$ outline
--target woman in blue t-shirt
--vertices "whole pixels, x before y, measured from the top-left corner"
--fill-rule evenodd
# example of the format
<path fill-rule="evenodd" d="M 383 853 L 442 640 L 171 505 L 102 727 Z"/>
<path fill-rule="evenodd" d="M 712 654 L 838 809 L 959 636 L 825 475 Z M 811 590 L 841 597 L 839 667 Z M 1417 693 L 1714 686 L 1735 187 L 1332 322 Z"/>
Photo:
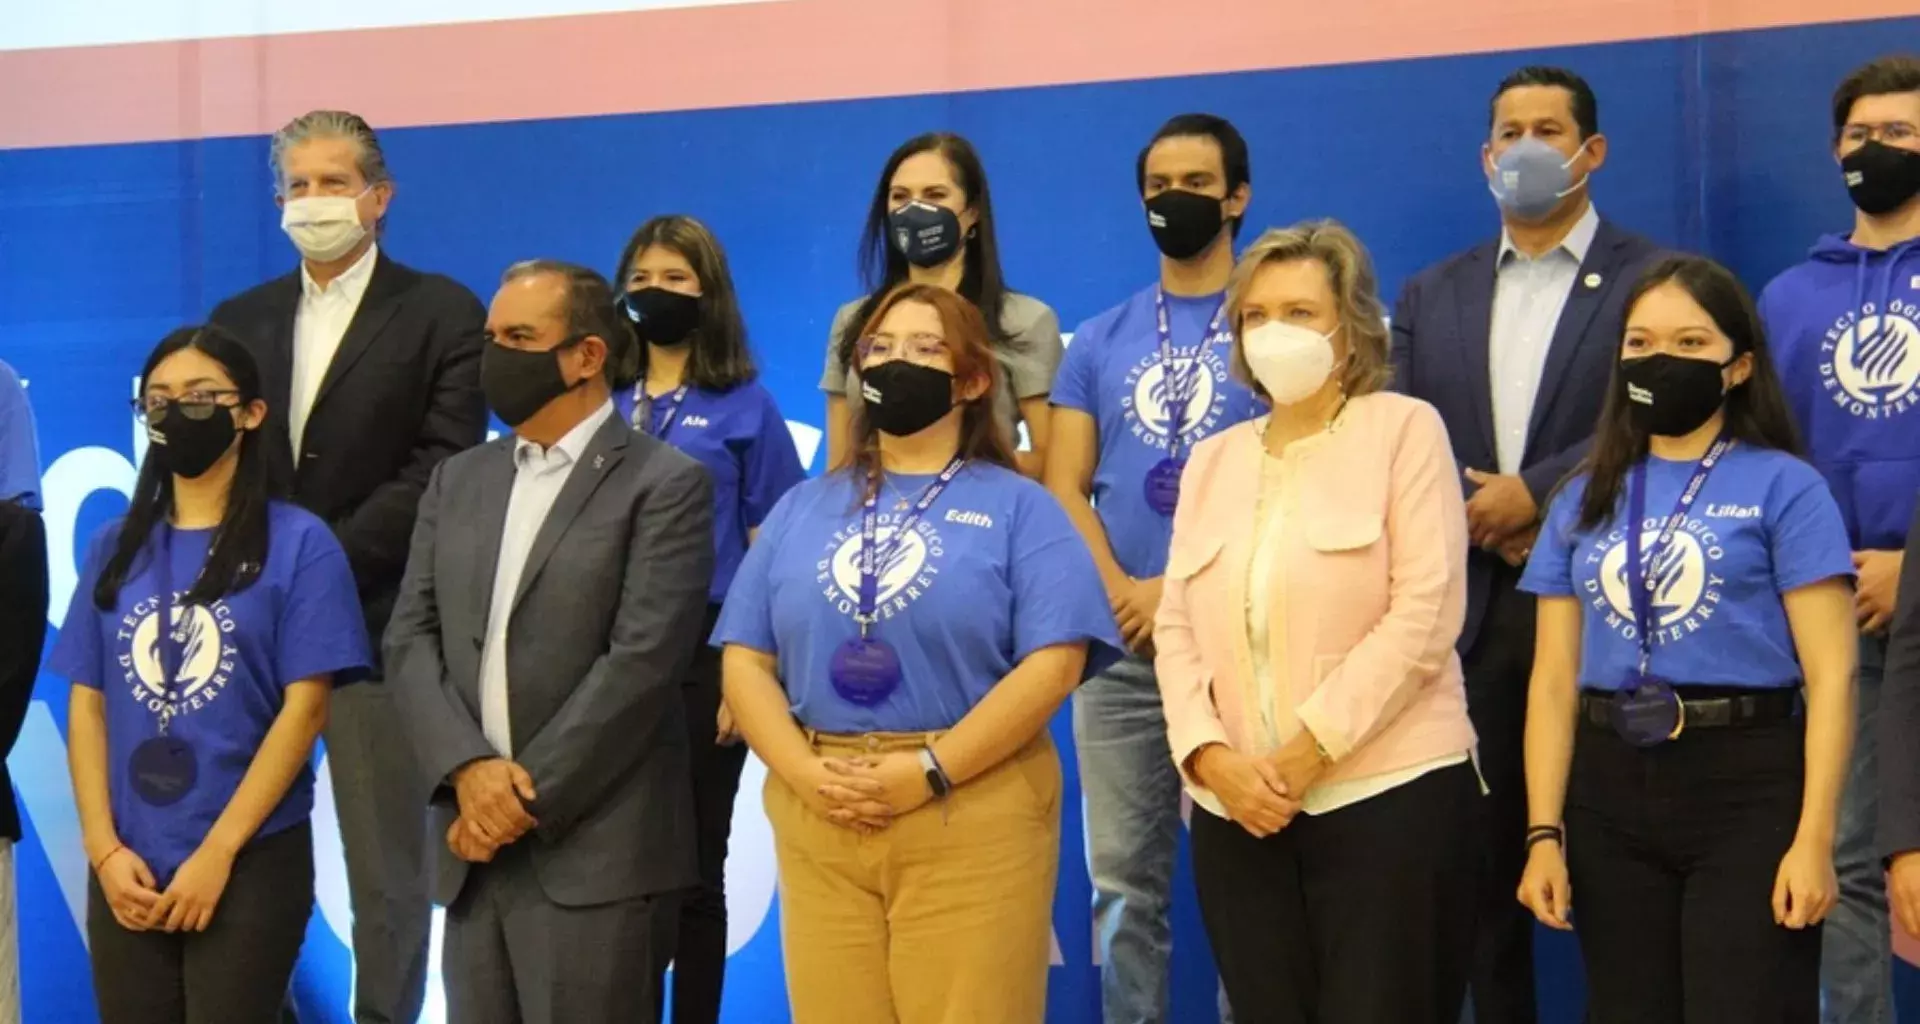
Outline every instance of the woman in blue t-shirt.
<path fill-rule="evenodd" d="M 759 382 L 724 251 L 713 234 L 695 218 L 677 215 L 654 218 L 639 228 L 622 251 L 615 280 L 625 281 L 620 305 L 641 342 L 629 385 L 616 390 L 616 406 L 634 428 L 669 442 L 706 466 L 714 485 L 715 567 L 703 636 L 710 634 L 722 601 L 748 547 L 778 499 L 806 477 L 793 438 L 770 392 Z M 699 884 L 681 906 L 673 983 L 673 1018 L 676 1024 L 713 1024 L 718 1020 L 727 952 L 725 865 L 734 802 L 746 754 L 721 697 L 719 651 L 703 646 L 696 653 L 683 693 L 690 727 Z"/>
<path fill-rule="evenodd" d="M 713 640 L 724 647 L 725 696 L 747 741 L 770 769 L 765 794 L 779 865 L 787 981 L 796 1024 L 970 1020 L 1038 1024 L 1043 1013 L 1060 830 L 1061 773 L 1046 724 L 1088 669 L 1111 659 L 1119 642 L 1091 556 L 1062 509 L 1041 486 L 1018 475 L 990 400 L 996 383 L 986 325 L 974 305 L 938 286 L 909 284 L 887 295 L 862 329 L 856 368 L 863 400 L 852 420 L 852 466 L 798 486 L 777 505 L 735 579 Z"/>
<path fill-rule="evenodd" d="M 1588 461 L 1553 499 L 1521 586 L 1541 599 L 1525 744 L 1529 810 L 1528 863 L 1518 895 L 1543 924 L 1577 931 L 1587 969 L 1592 1024 L 1816 1021 L 1821 927 L 1837 893 L 1831 846 L 1851 738 L 1855 637 L 1848 538 L 1837 507 L 1819 475 L 1795 455 L 1797 440 L 1751 299 L 1730 272 L 1703 258 L 1680 256 L 1649 268 L 1630 295 L 1622 348 Z"/>
<path fill-rule="evenodd" d="M 275 1021 L 306 929 L 313 899 L 312 842 L 308 823 L 313 801 L 312 749 L 327 719 L 331 687 L 366 671 L 371 658 L 361 610 L 345 554 L 323 521 L 270 495 L 268 457 L 259 436 L 267 413 L 258 368 L 242 344 L 216 326 L 176 330 L 155 347 L 142 372 L 135 406 L 150 441 L 127 514 L 94 536 L 48 669 L 70 680 L 69 761 L 92 878 L 86 929 L 102 1024 L 252 1024 Z"/>

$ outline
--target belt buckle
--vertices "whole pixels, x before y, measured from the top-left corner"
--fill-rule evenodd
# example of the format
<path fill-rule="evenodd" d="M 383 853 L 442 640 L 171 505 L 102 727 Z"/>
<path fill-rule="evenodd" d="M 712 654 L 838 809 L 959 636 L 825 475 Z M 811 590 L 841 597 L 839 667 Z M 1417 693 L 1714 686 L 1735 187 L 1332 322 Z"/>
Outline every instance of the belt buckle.
<path fill-rule="evenodd" d="M 1687 702 L 1676 694 L 1677 710 L 1676 723 L 1673 730 L 1667 738 L 1668 742 L 1677 740 L 1685 730 L 1687 722 Z"/>

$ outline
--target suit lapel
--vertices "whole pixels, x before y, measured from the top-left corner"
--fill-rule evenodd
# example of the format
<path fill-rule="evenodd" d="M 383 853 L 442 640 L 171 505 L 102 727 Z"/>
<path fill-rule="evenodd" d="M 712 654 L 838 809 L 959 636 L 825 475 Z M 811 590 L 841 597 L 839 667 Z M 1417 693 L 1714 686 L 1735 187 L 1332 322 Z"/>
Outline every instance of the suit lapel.
<path fill-rule="evenodd" d="M 402 275 L 382 252 L 376 254 L 376 262 L 365 292 L 344 336 L 323 377 L 309 414 L 309 421 L 340 380 L 365 353 L 401 305 Z"/>
<path fill-rule="evenodd" d="M 1475 250 L 1469 270 L 1460 286 L 1466 290 L 1455 304 L 1461 318 L 1457 329 L 1465 343 L 1467 384 L 1483 452 L 1492 460 L 1497 450 L 1493 424 L 1490 372 L 1491 331 L 1499 248 L 1496 243 Z M 1480 468 L 1491 470 L 1496 467 L 1490 465 Z"/>
<path fill-rule="evenodd" d="M 295 324 L 303 292 L 301 271 L 297 270 L 279 281 L 271 308 L 272 322 L 266 326 L 264 347 L 260 355 L 260 366 L 265 394 L 270 409 L 283 417 L 289 406 L 291 390 L 291 372 L 294 355 Z"/>
<path fill-rule="evenodd" d="M 1574 281 L 1557 323 L 1544 366 L 1529 419 L 1528 442 L 1541 430 L 1552 400 L 1563 382 L 1591 323 L 1607 295 L 1617 283 L 1620 266 L 1615 237 L 1602 221 Z"/>
<path fill-rule="evenodd" d="M 616 411 L 595 434 L 571 472 L 538 531 L 523 568 L 509 611 L 517 608 L 571 524 L 611 470 L 621 462 L 632 434 Z"/>

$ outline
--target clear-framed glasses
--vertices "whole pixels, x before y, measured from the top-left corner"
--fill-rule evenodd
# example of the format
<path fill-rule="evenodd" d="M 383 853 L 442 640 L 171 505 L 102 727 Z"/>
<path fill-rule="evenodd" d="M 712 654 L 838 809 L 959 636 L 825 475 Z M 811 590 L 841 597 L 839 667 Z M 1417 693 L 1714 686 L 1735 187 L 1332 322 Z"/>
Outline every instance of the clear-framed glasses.
<path fill-rule="evenodd" d="M 1920 135 L 1920 129 L 1913 124 L 1901 120 L 1876 124 L 1862 123 L 1852 123 L 1845 126 L 1841 134 L 1842 142 L 1849 146 L 1862 145 L 1876 138 L 1884 144 L 1896 144 L 1913 140 Z"/>
<path fill-rule="evenodd" d="M 211 418 L 219 408 L 233 406 L 221 400 L 228 396 L 239 396 L 240 392 L 236 389 L 200 389 L 173 396 L 155 393 L 132 399 L 130 403 L 137 419 L 145 423 L 164 417 L 169 406 L 179 406 L 186 417 L 193 420 L 206 420 Z"/>
<path fill-rule="evenodd" d="M 946 342 L 941 336 L 929 333 L 918 333 L 900 337 L 889 335 L 876 335 L 863 339 L 858 346 L 861 362 L 884 362 L 900 359 L 922 365 L 937 362 L 947 350 Z"/>

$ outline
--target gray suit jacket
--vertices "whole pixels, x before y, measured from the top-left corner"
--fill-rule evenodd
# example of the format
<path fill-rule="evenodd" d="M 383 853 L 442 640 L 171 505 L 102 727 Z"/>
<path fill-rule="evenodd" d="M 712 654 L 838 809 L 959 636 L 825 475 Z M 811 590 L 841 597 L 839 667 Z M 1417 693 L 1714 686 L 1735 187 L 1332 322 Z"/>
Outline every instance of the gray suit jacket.
<path fill-rule="evenodd" d="M 698 463 L 653 438 L 632 432 L 617 415 L 595 434 L 535 536 L 507 624 L 513 757 L 534 779 L 536 831 L 525 837 L 542 889 L 558 905 L 583 906 L 667 892 L 691 885 L 696 878 L 687 739 L 680 687 L 703 621 L 713 560 L 711 482 Z M 424 769 L 418 795 L 432 807 L 436 901 L 450 905 L 464 886 L 469 866 L 448 851 L 443 837 L 458 813 L 447 777 L 463 763 L 498 756 L 482 734 L 479 689 L 481 655 L 513 475 L 512 435 L 445 460 L 434 472 L 421 501 L 402 589 L 385 641 L 387 679 Z"/>

